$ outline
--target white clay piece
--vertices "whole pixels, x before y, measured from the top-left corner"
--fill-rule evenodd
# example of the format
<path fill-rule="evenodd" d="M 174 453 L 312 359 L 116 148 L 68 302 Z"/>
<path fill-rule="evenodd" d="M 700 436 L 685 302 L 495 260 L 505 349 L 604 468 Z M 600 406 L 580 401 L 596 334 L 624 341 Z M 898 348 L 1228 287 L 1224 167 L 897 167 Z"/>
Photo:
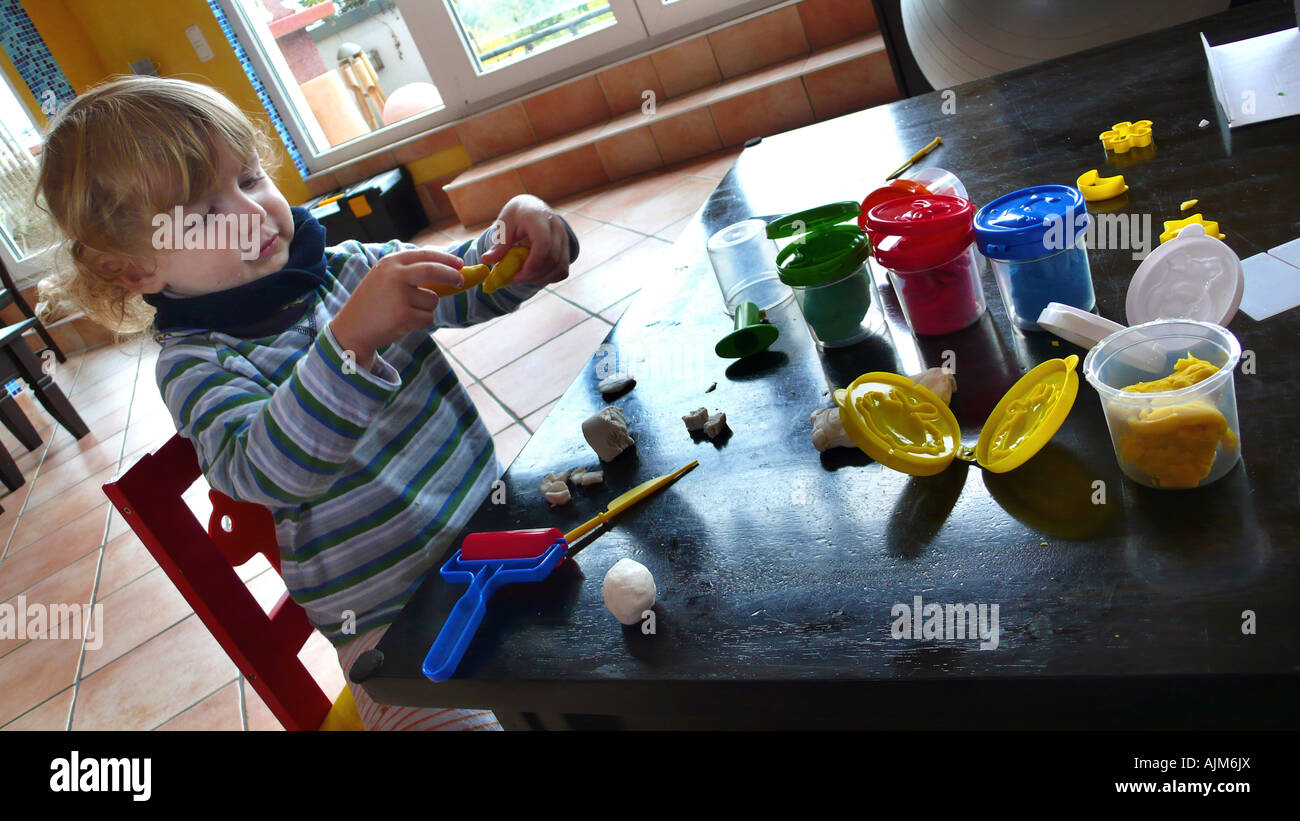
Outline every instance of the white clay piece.
<path fill-rule="evenodd" d="M 547 474 L 541 482 L 540 487 L 541 492 L 551 506 L 557 506 L 569 502 L 571 497 L 566 481 L 568 471 L 558 474 Z"/>
<path fill-rule="evenodd" d="M 569 479 L 576 485 L 587 486 L 603 482 L 603 471 L 586 468 L 573 468 L 569 473 Z"/>
<path fill-rule="evenodd" d="M 946 368 L 930 368 L 918 376 L 912 378 L 917 385 L 922 385 L 934 392 L 946 404 L 950 404 L 951 395 L 956 391 L 956 384 L 955 375 Z"/>
<path fill-rule="evenodd" d="M 727 429 L 726 414 L 720 412 L 715 414 L 710 415 L 703 426 L 704 433 L 711 439 L 715 438 L 725 430 Z"/>
<path fill-rule="evenodd" d="M 604 576 L 602 587 L 603 599 L 608 610 L 624 625 L 634 625 L 640 621 L 644 612 L 652 608 L 656 600 L 657 590 L 652 574 L 645 566 L 631 559 L 623 558 L 613 565 Z"/>
<path fill-rule="evenodd" d="M 682 418 L 687 430 L 692 432 L 702 430 L 709 418 L 709 414 L 706 408 L 701 407 L 683 416 Z"/>
<path fill-rule="evenodd" d="M 837 408 L 820 408 L 813 411 L 811 415 L 812 425 L 812 441 L 815 448 L 821 453 L 836 447 L 856 447 L 848 435 L 843 425 Z"/>
<path fill-rule="evenodd" d="M 598 383 L 597 387 L 600 393 L 605 394 L 615 394 L 635 385 L 637 380 L 627 374 L 619 372 L 603 379 Z"/>
<path fill-rule="evenodd" d="M 621 411 L 615 407 L 606 407 L 583 422 L 582 429 L 585 438 L 602 462 L 610 462 L 635 442 L 629 434 L 626 421 Z"/>

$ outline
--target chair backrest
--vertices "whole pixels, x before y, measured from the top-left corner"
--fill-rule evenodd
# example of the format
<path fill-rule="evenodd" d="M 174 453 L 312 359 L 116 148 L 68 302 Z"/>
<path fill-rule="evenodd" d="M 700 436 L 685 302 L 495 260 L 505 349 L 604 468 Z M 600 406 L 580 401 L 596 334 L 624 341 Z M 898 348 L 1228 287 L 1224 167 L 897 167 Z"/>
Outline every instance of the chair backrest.
<path fill-rule="evenodd" d="M 143 457 L 119 478 L 103 486 L 104 492 L 280 722 L 288 729 L 316 730 L 331 708 L 331 702 L 297 656 L 313 629 L 303 609 L 285 593 L 267 615 L 234 570 L 258 552 L 264 554 L 278 573 L 280 565 L 272 518 L 265 506 L 235 501 L 212 489 L 213 513 L 205 530 L 181 496 L 201 474 L 196 454 L 190 441 L 177 434 L 158 450 Z"/>

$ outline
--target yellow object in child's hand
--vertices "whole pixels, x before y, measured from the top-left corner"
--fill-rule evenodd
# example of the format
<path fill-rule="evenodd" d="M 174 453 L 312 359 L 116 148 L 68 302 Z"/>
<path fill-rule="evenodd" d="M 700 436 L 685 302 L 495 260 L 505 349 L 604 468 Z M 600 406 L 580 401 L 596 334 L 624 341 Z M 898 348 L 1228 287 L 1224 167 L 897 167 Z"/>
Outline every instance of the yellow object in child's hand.
<path fill-rule="evenodd" d="M 463 267 L 460 271 L 464 281 L 462 286 L 458 287 L 443 284 L 426 286 L 440 297 L 451 296 L 470 289 L 482 283 L 491 274 L 488 265 L 478 264 Z"/>
<path fill-rule="evenodd" d="M 489 294 L 503 287 L 510 285 L 514 277 L 522 267 L 529 255 L 529 247 L 520 245 L 512 247 L 506 254 L 492 269 L 483 286 L 483 293 Z"/>

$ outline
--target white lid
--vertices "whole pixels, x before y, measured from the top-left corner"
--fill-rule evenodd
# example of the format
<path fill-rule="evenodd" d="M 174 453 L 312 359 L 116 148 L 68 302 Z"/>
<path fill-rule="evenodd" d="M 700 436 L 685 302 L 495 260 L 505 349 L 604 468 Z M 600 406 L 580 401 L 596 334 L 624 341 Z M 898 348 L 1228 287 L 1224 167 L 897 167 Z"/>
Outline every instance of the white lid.
<path fill-rule="evenodd" d="M 1045 307 L 1036 321 L 1040 327 L 1064 339 L 1085 349 L 1090 349 L 1112 333 L 1124 329 L 1123 325 L 1073 306 L 1052 302 Z"/>
<path fill-rule="evenodd" d="M 1159 319 L 1191 319 L 1226 326 L 1236 314 L 1244 292 L 1244 276 L 1240 260 L 1227 244 L 1206 235 L 1203 226 L 1194 223 L 1182 229 L 1176 237 L 1161 245 L 1142 262 L 1132 278 L 1126 299 L 1126 317 L 1131 326 Z"/>

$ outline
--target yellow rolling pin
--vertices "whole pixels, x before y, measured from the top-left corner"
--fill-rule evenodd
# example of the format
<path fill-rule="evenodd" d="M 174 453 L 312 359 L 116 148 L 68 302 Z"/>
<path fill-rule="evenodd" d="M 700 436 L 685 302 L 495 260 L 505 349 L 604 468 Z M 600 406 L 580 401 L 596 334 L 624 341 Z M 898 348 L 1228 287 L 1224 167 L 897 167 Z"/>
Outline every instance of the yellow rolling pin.
<path fill-rule="evenodd" d="M 489 269 L 488 265 L 478 264 L 464 267 L 459 270 L 464 280 L 463 286 L 457 287 L 439 284 L 426 286 L 441 298 L 461 293 L 482 284 L 483 293 L 489 294 L 510 284 L 530 254 L 528 246 L 513 246 L 500 261 Z"/>

